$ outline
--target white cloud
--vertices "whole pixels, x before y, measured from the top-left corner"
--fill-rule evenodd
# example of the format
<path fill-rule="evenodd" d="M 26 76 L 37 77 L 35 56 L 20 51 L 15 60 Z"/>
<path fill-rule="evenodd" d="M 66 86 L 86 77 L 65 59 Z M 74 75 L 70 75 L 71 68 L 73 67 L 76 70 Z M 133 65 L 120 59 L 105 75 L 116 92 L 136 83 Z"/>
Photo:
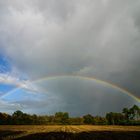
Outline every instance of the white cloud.
<path fill-rule="evenodd" d="M 39 92 L 37 90 L 31 81 L 27 80 L 22 80 L 17 77 L 13 77 L 7 74 L 0 74 L 0 83 L 5 84 L 9 85 L 7 84 L 15 86 L 16 88 L 20 88 L 24 89 L 28 91 L 35 92 Z"/>
<path fill-rule="evenodd" d="M 87 76 L 92 76 L 112 82 L 131 91 L 135 95 L 139 96 L 140 89 L 139 84 L 140 80 L 138 78 L 140 74 L 139 69 L 140 64 L 139 60 L 140 47 L 139 49 L 140 41 L 140 21 L 139 10 L 140 2 L 137 0 L 135 2 L 130 0 L 119 1 L 101 0 L 74 0 L 70 1 L 66 0 L 52 0 L 54 1 L 46 0 L 47 1 L 39 0 L 25 0 L 21 2 L 17 0 L 12 1 L 5 0 L 4 2 L 0 2 L 1 7 L 0 14 L 0 48 L 4 53 L 6 55 L 10 57 L 12 63 L 20 72 L 28 75 L 29 83 L 19 81 L 19 84 L 16 80 L 12 79 L 16 83 L 25 88 L 30 88 L 30 79 L 39 79 L 46 76 L 53 75 L 70 75 L 75 74 Z"/>

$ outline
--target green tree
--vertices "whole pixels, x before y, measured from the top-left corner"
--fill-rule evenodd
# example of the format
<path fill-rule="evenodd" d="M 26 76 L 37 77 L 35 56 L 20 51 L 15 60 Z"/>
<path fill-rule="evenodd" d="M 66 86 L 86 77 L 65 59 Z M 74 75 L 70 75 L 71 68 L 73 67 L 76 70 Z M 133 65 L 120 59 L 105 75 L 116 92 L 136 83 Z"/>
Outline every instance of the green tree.
<path fill-rule="evenodd" d="M 113 113 L 114 112 L 111 112 L 106 114 L 106 118 L 108 122 L 109 125 L 113 125 L 114 124 Z"/>
<path fill-rule="evenodd" d="M 124 115 L 126 120 L 129 121 L 131 114 L 130 110 L 127 108 L 123 108 L 122 114 L 123 112 Z"/>
<path fill-rule="evenodd" d="M 78 125 L 82 125 L 83 124 L 83 120 L 85 120 L 81 117 L 72 117 L 74 118 L 69 118 L 69 124 Z"/>
<path fill-rule="evenodd" d="M 87 124 L 94 124 L 95 123 L 94 118 L 92 115 L 88 114 L 84 116 L 83 115 L 84 123 Z"/>
<path fill-rule="evenodd" d="M 114 125 L 117 124 L 115 125 L 123 124 L 125 120 L 125 118 L 123 114 L 119 113 L 109 112 L 111 113 L 108 113 L 107 112 L 106 117 L 108 124 L 113 125 Z"/>
<path fill-rule="evenodd" d="M 55 115 L 55 122 L 59 124 L 59 123 L 62 124 L 68 124 L 69 116 L 70 115 L 66 112 L 56 112 Z"/>
<path fill-rule="evenodd" d="M 26 121 L 25 117 L 26 119 L 28 115 L 23 113 L 22 111 L 18 110 L 14 112 L 12 116 L 13 122 L 15 124 L 26 124 L 27 119 Z"/>
<path fill-rule="evenodd" d="M 11 124 L 11 116 L 10 115 L 6 113 L 1 113 L 0 111 L 0 124 Z"/>
<path fill-rule="evenodd" d="M 95 116 L 97 117 L 94 117 L 94 123 L 97 125 L 103 125 L 107 124 L 107 119 L 103 117 L 99 116 Z"/>
<path fill-rule="evenodd" d="M 140 118 L 140 108 L 136 105 L 135 105 L 131 108 L 130 109 L 131 115 L 131 119 L 135 120 L 139 120 Z"/>

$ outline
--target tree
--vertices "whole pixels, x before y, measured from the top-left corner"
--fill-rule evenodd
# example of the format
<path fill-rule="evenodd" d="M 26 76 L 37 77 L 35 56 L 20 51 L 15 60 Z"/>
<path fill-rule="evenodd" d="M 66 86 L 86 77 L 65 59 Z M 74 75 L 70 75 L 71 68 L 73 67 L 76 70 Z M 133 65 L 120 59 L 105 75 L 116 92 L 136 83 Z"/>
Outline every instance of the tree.
<path fill-rule="evenodd" d="M 21 117 L 24 113 L 22 111 L 18 110 L 14 112 L 12 116 L 17 117 Z"/>
<path fill-rule="evenodd" d="M 56 112 L 55 115 L 55 121 L 56 123 L 67 124 L 69 119 L 69 114 L 66 112 Z"/>
<path fill-rule="evenodd" d="M 0 111 L 0 124 L 11 124 L 11 116 L 10 115 L 6 113 L 1 113 Z"/>
<path fill-rule="evenodd" d="M 55 115 L 49 115 L 51 116 L 43 115 L 31 115 L 23 112 L 19 110 L 16 111 L 11 115 L 5 113 L 1 113 L 0 111 L 0 124 L 38 124 L 78 124 L 94 124 L 101 125 L 99 124 L 106 125 L 104 124 L 115 125 L 140 125 L 140 108 L 136 105 L 134 105 L 130 108 L 124 108 L 122 111 L 122 113 L 118 113 L 114 112 L 107 113 L 105 118 L 100 116 L 97 116 L 95 117 L 89 114 L 86 115 L 82 117 L 69 117 L 69 114 L 66 112 L 56 112 Z"/>
<path fill-rule="evenodd" d="M 25 113 L 21 112 L 23 111 L 18 110 L 14 112 L 12 116 L 13 122 L 13 123 L 18 124 L 25 124 L 28 123 L 27 124 L 32 120 L 29 119 L 29 115 Z M 28 120 L 29 121 L 27 121 L 27 120 Z"/>
<path fill-rule="evenodd" d="M 69 124 L 75 125 L 79 125 L 83 124 L 83 118 L 81 117 L 72 117 L 74 118 L 69 118 Z"/>
<path fill-rule="evenodd" d="M 83 115 L 84 123 L 87 124 L 94 124 L 95 123 L 94 118 L 92 115 L 88 114 L 84 116 Z"/>
<path fill-rule="evenodd" d="M 139 120 L 140 118 L 140 108 L 136 105 L 134 105 L 131 109 L 130 107 L 131 117 L 132 115 L 131 119 L 135 120 Z"/>
<path fill-rule="evenodd" d="M 123 124 L 125 119 L 124 115 L 120 113 L 115 113 L 111 112 L 106 114 L 106 118 L 108 122 L 108 124 L 112 125 L 116 125 Z"/>
<path fill-rule="evenodd" d="M 113 113 L 111 112 L 106 114 L 106 118 L 108 122 L 109 126 L 110 125 L 114 124 Z"/>
<path fill-rule="evenodd" d="M 135 120 L 139 120 L 140 116 L 140 108 L 136 105 L 135 105 L 129 109 L 128 108 L 124 108 L 122 113 L 124 114 L 124 115 L 127 120 L 128 121 Z"/>
<path fill-rule="evenodd" d="M 131 113 L 129 109 L 127 108 L 123 108 L 122 114 L 123 112 L 124 115 L 126 120 L 129 121 Z"/>
<path fill-rule="evenodd" d="M 107 119 L 103 117 L 97 116 L 95 117 L 94 118 L 94 124 L 99 125 L 103 125 L 107 124 Z"/>

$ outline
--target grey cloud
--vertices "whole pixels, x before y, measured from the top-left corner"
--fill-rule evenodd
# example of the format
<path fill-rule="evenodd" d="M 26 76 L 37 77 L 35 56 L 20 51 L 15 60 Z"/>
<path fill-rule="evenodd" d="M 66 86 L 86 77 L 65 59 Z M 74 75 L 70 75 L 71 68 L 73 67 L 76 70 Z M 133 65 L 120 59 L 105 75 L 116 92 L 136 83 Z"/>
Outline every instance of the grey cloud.
<path fill-rule="evenodd" d="M 56 0 L 45 0 L 47 1 L 39 0 L 29 0 L 31 1 L 24 0 L 22 3 L 17 0 L 12 2 L 7 0 L 0 3 L 0 21 L 1 19 L 0 28 L 0 49 L 4 51 L 6 55 L 10 57 L 13 64 L 16 67 L 22 72 L 27 74 L 31 79 L 35 79 L 46 76 L 53 75 L 70 75 L 75 74 L 83 76 L 93 76 L 103 80 L 109 81 L 127 89 L 139 97 L 140 88 L 139 86 L 140 64 L 140 46 L 139 48 L 140 40 L 140 34 L 139 11 L 140 3 L 138 0 L 134 1 L 128 0 L 121 1 L 121 0 L 116 1 L 106 0 L 71 0 L 73 1 L 63 0 L 58 1 Z M 67 101 L 68 96 L 73 97 L 68 86 L 63 90 L 67 93 L 66 96 L 62 94 L 54 95 L 59 96 L 63 99 Z M 77 98 L 75 99 L 74 103 L 78 102 L 78 97 L 84 96 L 85 92 L 81 90 L 81 93 L 76 93 Z M 128 100 L 124 102 L 128 104 L 133 102 Z M 85 104 L 88 104 L 88 98 L 85 102 Z M 89 94 L 87 98 L 93 96 Z M 68 106 L 67 102 L 64 106 Z M 119 102 L 116 98 L 116 103 Z M 110 105 L 106 105 L 107 108 Z M 119 104 L 117 107 L 120 108 Z M 121 103 L 125 100 L 122 100 Z"/>
<path fill-rule="evenodd" d="M 41 87 L 46 89 L 47 93 L 44 95 L 46 95 L 46 103 L 48 103 L 48 105 L 43 107 L 46 107 L 46 110 L 51 107 L 51 111 L 49 112 L 53 113 L 57 111 L 66 111 L 70 112 L 71 115 L 82 115 L 86 113 L 91 113 L 97 115 L 103 115 L 107 112 L 111 111 L 112 110 L 119 112 L 121 111 L 123 107 L 127 106 L 128 107 L 132 106 L 134 104 L 140 104 L 126 94 L 109 86 L 104 85 L 94 80 L 88 80 L 80 78 L 64 77 L 56 77 L 58 78 L 48 80 L 45 82 L 38 83 Z M 49 95 L 57 98 L 54 101 L 47 97 Z"/>
<path fill-rule="evenodd" d="M 1 112 L 5 112 L 14 113 L 12 112 L 18 110 L 22 109 L 21 104 L 17 103 L 10 103 L 6 101 L 4 101 L 0 99 L 0 108 Z"/>

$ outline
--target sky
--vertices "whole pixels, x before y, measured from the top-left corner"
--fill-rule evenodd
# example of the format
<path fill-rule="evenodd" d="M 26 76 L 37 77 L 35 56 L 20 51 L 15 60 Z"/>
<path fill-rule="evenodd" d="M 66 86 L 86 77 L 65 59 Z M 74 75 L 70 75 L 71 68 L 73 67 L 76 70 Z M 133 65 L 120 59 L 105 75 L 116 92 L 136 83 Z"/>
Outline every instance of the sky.
<path fill-rule="evenodd" d="M 4 112 L 11 113 L 17 110 L 22 110 L 23 112 L 41 114 L 52 114 L 58 111 L 66 111 L 75 116 L 83 115 L 89 113 L 95 115 L 103 115 L 107 112 L 113 111 L 120 112 L 125 107 L 129 107 L 135 104 L 140 105 L 140 51 L 140 0 L 85 0 L 39 0 L 0 0 L 0 112 Z"/>

